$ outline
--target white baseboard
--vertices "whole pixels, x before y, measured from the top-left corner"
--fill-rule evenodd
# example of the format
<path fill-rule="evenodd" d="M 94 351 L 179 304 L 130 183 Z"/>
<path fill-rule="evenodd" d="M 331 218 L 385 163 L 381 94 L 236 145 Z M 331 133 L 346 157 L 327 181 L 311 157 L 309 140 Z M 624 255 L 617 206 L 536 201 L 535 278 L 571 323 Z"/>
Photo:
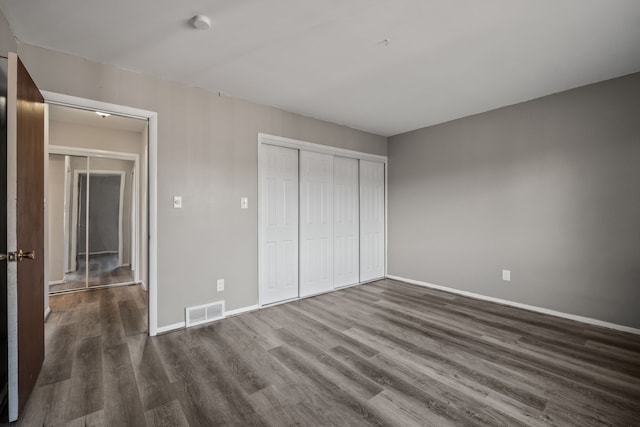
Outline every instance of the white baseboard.
<path fill-rule="evenodd" d="M 233 316 L 248 312 L 253 311 L 260 309 L 260 305 L 255 305 L 251 306 L 243 307 L 242 308 L 231 310 L 225 311 L 224 315 L 227 317 Z"/>
<path fill-rule="evenodd" d="M 140 284 L 144 291 L 148 291 L 148 289 L 145 283 L 146 282 L 141 281 L 137 283 Z"/>
<path fill-rule="evenodd" d="M 47 307 L 44 313 L 44 318 L 45 324 L 48 319 L 51 313 L 51 311 L 50 307 Z"/>
<path fill-rule="evenodd" d="M 558 311 L 511 301 L 487 296 L 457 289 L 433 284 L 426 282 L 390 275 L 385 276 L 390 279 L 430 288 L 460 295 L 476 299 L 514 307 L 553 316 L 572 320 L 587 324 L 594 325 L 629 333 L 640 335 L 640 329 L 630 327 L 587 317 L 575 315 Z"/>
<path fill-rule="evenodd" d="M 174 330 L 187 328 L 186 327 L 186 323 L 184 322 L 179 322 L 177 323 L 156 328 L 156 334 L 160 334 L 169 332 Z"/>
<path fill-rule="evenodd" d="M 49 281 L 49 286 L 63 284 L 65 283 L 65 280 L 57 280 L 53 281 Z"/>
<path fill-rule="evenodd" d="M 384 276 L 382 277 L 370 279 L 354 284 L 353 286 L 361 285 L 374 282 L 385 279 L 385 277 L 390 277 L 388 276 Z"/>
<path fill-rule="evenodd" d="M 118 251 L 98 251 L 96 252 L 91 252 L 90 251 L 89 256 L 102 255 L 107 255 L 107 254 L 111 255 L 115 255 L 119 253 Z M 78 256 L 86 256 L 86 253 L 78 253 Z"/>

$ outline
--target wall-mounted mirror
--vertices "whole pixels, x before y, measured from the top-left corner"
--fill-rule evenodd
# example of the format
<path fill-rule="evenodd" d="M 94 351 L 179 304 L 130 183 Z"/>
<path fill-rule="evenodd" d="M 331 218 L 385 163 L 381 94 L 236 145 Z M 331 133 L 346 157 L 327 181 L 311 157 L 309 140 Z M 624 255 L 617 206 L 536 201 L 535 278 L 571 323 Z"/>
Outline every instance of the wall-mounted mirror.
<path fill-rule="evenodd" d="M 49 226 L 49 289 L 51 293 L 63 292 L 92 287 L 134 282 L 135 255 L 135 187 L 134 183 L 135 161 L 107 158 L 49 154 L 49 194 L 48 198 Z"/>

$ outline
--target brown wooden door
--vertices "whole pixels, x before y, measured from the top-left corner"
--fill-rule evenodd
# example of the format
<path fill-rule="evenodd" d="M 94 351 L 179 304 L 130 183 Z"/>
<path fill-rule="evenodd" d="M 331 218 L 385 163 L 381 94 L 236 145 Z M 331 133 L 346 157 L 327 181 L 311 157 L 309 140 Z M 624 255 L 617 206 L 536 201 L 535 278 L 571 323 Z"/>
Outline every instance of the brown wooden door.
<path fill-rule="evenodd" d="M 14 343 L 10 336 L 9 370 L 10 374 L 9 413 L 11 419 L 15 419 L 24 407 L 34 387 L 44 359 L 44 148 L 44 99 L 23 64 L 15 54 L 9 54 L 9 65 L 7 168 L 7 207 L 8 251 L 35 252 L 35 259 L 17 260 L 8 264 L 8 285 L 10 297 L 8 304 L 10 333 L 14 335 Z"/>

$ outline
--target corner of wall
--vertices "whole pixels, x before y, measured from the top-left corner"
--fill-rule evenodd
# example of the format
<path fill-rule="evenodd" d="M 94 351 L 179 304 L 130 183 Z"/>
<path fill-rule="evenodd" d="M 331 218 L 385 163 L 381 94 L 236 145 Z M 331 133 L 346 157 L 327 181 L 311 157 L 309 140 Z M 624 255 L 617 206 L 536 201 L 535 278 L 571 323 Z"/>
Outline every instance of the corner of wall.
<path fill-rule="evenodd" d="M 17 52 L 17 40 L 14 34 L 3 10 L 0 7 L 0 55 L 7 56 L 8 52 Z"/>

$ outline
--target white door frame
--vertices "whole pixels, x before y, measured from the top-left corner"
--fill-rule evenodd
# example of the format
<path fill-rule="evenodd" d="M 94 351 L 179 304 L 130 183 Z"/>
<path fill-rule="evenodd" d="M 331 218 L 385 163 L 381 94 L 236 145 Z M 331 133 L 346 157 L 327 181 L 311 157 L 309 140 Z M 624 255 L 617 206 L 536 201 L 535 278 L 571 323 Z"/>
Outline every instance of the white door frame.
<path fill-rule="evenodd" d="M 149 299 L 149 335 L 156 336 L 158 327 L 157 320 L 157 302 L 158 298 L 157 283 L 157 164 L 158 150 L 158 116 L 156 112 L 115 104 L 67 95 L 43 90 L 41 91 L 46 103 L 96 111 L 96 110 L 123 116 L 148 120 L 148 168 L 149 182 L 148 196 L 149 222 L 148 226 L 149 236 L 149 281 L 148 285 Z M 144 215 L 141 226 L 144 231 L 146 224 L 146 219 Z"/>
<path fill-rule="evenodd" d="M 257 143 L 258 145 L 258 199 L 257 203 L 258 227 L 258 281 L 259 299 L 258 306 L 262 307 L 267 304 L 263 303 L 261 265 L 262 249 L 263 239 L 261 227 L 261 209 L 262 203 L 260 187 L 260 182 L 262 175 L 262 148 L 263 144 L 271 145 L 339 156 L 384 163 L 385 181 L 385 245 L 385 277 L 387 274 L 387 229 L 386 225 L 387 215 L 387 199 L 386 195 L 387 187 L 387 166 L 388 160 L 387 156 L 376 155 L 309 142 L 262 133 L 258 133 Z"/>

